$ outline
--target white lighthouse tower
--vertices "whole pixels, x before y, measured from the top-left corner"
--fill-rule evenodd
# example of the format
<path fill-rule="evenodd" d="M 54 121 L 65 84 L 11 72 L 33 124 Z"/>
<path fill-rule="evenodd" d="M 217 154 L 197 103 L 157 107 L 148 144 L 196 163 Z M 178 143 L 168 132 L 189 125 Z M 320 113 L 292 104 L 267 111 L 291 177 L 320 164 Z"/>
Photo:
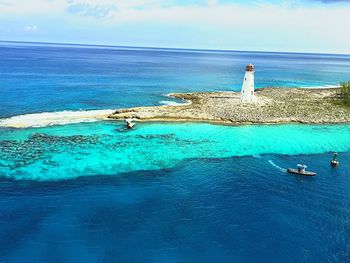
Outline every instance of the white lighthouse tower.
<path fill-rule="evenodd" d="M 250 64 L 246 66 L 246 69 L 242 86 L 241 95 L 240 97 L 242 102 L 251 102 L 256 101 L 256 98 L 254 94 L 254 65 Z"/>

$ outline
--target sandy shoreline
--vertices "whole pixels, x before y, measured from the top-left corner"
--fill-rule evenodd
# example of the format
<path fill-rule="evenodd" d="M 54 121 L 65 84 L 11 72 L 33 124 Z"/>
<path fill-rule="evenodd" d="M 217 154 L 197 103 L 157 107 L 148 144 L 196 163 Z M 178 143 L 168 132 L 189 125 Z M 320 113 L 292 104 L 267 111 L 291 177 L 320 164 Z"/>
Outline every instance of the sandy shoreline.
<path fill-rule="evenodd" d="M 0 119 L 0 127 L 15 128 L 41 127 L 55 125 L 62 125 L 74 123 L 87 122 L 92 122 L 106 119 L 114 110 L 88 110 L 86 111 L 68 111 L 50 112 L 36 113 L 20 115 L 2 119 Z"/>
<path fill-rule="evenodd" d="M 174 98 L 192 102 L 191 104 L 168 106 L 137 107 L 117 110 L 107 118 L 119 120 L 132 117 L 139 121 L 158 121 L 181 122 L 208 122 L 212 123 L 237 125 L 242 124 L 268 124 L 291 123 L 308 123 L 312 124 L 325 123 L 346 123 L 350 122 L 350 108 L 343 105 L 339 98 L 339 88 L 313 89 L 290 88 L 264 88 L 256 90 L 257 102 L 251 103 L 241 103 L 238 92 L 208 92 L 186 93 L 173 93 L 168 95 Z"/>

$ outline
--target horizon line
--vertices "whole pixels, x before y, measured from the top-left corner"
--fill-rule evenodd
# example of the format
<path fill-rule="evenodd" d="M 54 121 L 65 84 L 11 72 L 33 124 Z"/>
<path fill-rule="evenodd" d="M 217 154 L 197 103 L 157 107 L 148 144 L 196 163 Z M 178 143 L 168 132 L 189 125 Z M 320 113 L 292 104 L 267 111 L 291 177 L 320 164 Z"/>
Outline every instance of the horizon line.
<path fill-rule="evenodd" d="M 12 40 L 1 40 L 0 38 L 0 43 L 18 43 L 44 45 L 54 45 L 71 46 L 82 47 L 80 46 L 91 47 L 99 47 L 114 48 L 147 49 L 171 50 L 181 50 L 211 52 L 235 52 L 258 53 L 267 53 L 286 54 L 284 53 L 293 54 L 299 54 L 322 55 L 341 55 L 350 56 L 350 54 L 344 53 L 332 53 L 314 52 L 310 52 L 304 51 L 306 52 L 296 51 L 279 51 L 257 50 L 248 50 L 226 49 L 220 49 L 198 48 L 174 47 L 168 47 L 146 46 L 120 45 L 106 44 L 81 43 L 61 42 L 56 42 L 34 41 Z"/>

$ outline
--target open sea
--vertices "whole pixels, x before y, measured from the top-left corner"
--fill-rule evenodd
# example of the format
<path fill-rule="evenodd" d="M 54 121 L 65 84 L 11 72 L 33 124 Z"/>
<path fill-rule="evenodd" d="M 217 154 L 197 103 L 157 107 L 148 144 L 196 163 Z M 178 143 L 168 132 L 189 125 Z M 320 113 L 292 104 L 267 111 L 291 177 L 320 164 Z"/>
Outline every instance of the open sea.
<path fill-rule="evenodd" d="M 108 111 L 123 107 L 179 103 L 164 95 L 173 92 L 214 91 L 240 91 L 246 63 L 254 63 L 256 70 L 255 77 L 256 87 L 331 87 L 350 79 L 350 55 L 194 50 L 0 42 L 0 262 L 350 262 L 350 124 L 334 125 L 259 125 L 229 126 L 200 123 L 138 123 L 133 130 L 126 131 L 121 122 L 71 117 L 91 110 Z M 298 163 L 304 163 L 319 175 L 312 178 L 294 176 L 285 172 L 287 167 L 294 167 Z M 335 150 L 339 153 L 341 164 L 339 168 L 331 168 L 329 163 Z M 22 129 L 9 127 L 4 124 L 13 119 L 25 124 Z M 60 116 L 60 122 L 51 121 L 52 116 Z"/>

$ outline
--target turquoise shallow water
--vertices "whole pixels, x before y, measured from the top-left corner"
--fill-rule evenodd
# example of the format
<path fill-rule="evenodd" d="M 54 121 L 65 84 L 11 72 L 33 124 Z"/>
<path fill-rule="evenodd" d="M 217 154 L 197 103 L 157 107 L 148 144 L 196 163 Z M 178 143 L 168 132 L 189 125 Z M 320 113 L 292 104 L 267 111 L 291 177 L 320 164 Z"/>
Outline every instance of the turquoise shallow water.
<path fill-rule="evenodd" d="M 115 176 L 121 173 L 148 170 L 154 170 L 174 167 L 183 161 L 195 158 L 223 158 L 237 156 L 257 156 L 263 154 L 281 154 L 290 155 L 323 153 L 333 151 L 345 152 L 350 150 L 350 125 L 299 125 L 227 126 L 193 123 L 138 123 L 136 129 L 130 131 L 125 129 L 121 122 L 97 122 L 27 129 L 0 129 L 0 172 L 3 177 L 14 179 L 40 180 L 41 181 L 71 179 L 83 176 L 96 176 L 101 174 Z"/>

